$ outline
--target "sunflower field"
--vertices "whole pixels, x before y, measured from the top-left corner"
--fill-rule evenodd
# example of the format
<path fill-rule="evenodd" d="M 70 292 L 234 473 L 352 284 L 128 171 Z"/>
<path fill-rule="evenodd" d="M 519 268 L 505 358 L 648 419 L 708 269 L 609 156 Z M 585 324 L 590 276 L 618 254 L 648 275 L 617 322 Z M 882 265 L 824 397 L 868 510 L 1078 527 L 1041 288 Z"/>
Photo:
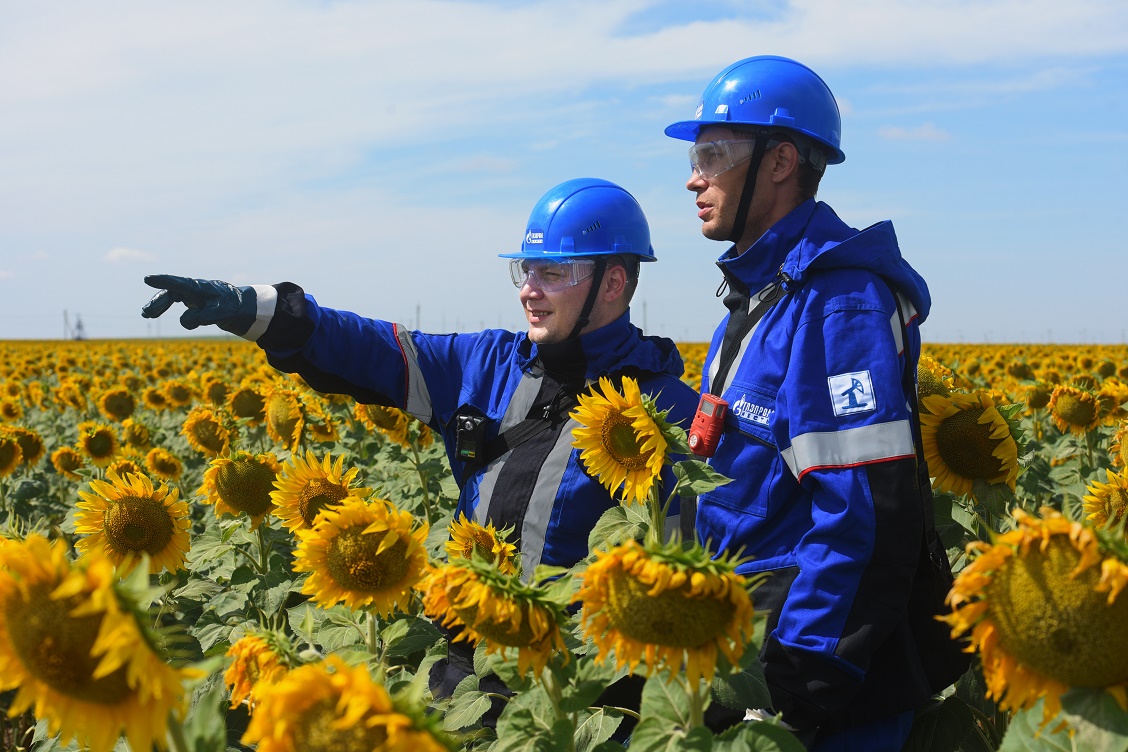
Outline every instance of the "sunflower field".
<path fill-rule="evenodd" d="M 299 379 L 272 370 L 254 345 L 228 340 L 0 343 L 0 692 L 3 749 L 215 751 L 230 750 L 440 750 L 604 752 L 619 750 L 804 750 L 803 742 L 778 719 L 759 713 L 721 733 L 704 721 L 713 704 L 741 711 L 771 706 L 758 658 L 764 616 L 755 610 L 755 583 L 734 573 L 736 562 L 666 530 L 657 475 L 668 455 L 685 453 L 684 432 L 669 424 L 632 382 L 595 384 L 576 411 L 576 442 L 589 471 L 623 499 L 590 533 L 590 555 L 570 570 L 542 566 L 525 573 L 507 533 L 453 516 L 458 495 L 439 437 L 400 411 L 315 392 Z M 929 345 L 918 369 L 923 445 L 933 479 L 936 522 L 957 576 L 945 622 L 976 658 L 971 669 L 918 714 L 906 750 L 1128 750 L 1128 538 L 1128 346 Z M 688 498 L 724 482 L 699 461 L 674 465 L 678 495 Z M 436 665 L 463 660 L 467 677 L 442 693 L 429 689 Z M 705 345 L 682 345 L 688 383 L 698 386 Z M 608 441 L 637 462 L 615 464 Z"/>

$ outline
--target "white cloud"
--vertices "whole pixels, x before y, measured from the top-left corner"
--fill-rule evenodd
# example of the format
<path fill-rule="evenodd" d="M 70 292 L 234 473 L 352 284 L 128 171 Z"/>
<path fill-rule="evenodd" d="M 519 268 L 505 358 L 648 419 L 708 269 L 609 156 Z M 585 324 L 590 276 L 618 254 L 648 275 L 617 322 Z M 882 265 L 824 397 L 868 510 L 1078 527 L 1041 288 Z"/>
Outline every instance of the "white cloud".
<path fill-rule="evenodd" d="M 455 162 L 452 167 L 457 171 L 481 173 L 485 172 L 494 173 L 504 173 L 511 172 L 517 168 L 518 160 L 483 155 L 469 157 Z"/>
<path fill-rule="evenodd" d="M 155 256 L 148 252 L 136 249 L 121 247 L 116 247 L 107 252 L 103 258 L 104 261 L 111 263 L 123 263 L 146 262 L 155 260 Z"/>
<path fill-rule="evenodd" d="M 948 132 L 941 129 L 929 121 L 919 126 L 912 128 L 907 128 L 895 126 L 884 126 L 878 129 L 878 133 L 882 138 L 898 140 L 917 140 L 941 142 L 950 140 L 951 136 Z"/>
<path fill-rule="evenodd" d="M 14 273 L 6 270 L 0 269 L 0 279 L 10 279 L 15 277 Z"/>

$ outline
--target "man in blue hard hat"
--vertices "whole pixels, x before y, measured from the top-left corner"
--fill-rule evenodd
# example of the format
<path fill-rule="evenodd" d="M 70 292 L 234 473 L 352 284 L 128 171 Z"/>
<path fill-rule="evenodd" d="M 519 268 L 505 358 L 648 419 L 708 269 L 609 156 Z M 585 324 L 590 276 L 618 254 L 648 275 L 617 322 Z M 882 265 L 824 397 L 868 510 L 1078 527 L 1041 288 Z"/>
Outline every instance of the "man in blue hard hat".
<path fill-rule="evenodd" d="M 671 339 L 647 336 L 629 322 L 629 303 L 637 285 L 640 262 L 655 261 L 648 224 L 639 203 L 622 187 L 602 179 L 570 179 L 548 191 L 533 208 L 519 250 L 500 256 L 510 259 L 510 273 L 529 325 L 526 334 L 498 330 L 461 334 L 423 334 L 399 325 L 321 306 L 294 283 L 236 288 L 223 282 L 159 275 L 146 277 L 146 283 L 161 290 L 142 310 L 143 317 L 158 317 L 178 301 L 188 306 L 180 321 L 189 330 L 208 323 L 258 343 L 274 368 L 299 375 L 315 390 L 350 395 L 362 403 L 396 406 L 443 434 L 449 463 L 460 489 L 457 513 L 479 522 L 513 529 L 524 573 L 530 576 L 537 564 L 572 566 L 588 553 L 587 536 L 603 512 L 618 502 L 584 470 L 572 442 L 573 421 L 568 416 L 577 395 L 600 376 L 629 375 L 669 413 L 669 420 L 689 425 L 698 394 L 680 380 L 683 362 Z M 472 653 L 462 642 L 451 645 L 450 660 L 432 674 L 437 694 L 450 694 L 461 679 L 473 672 Z"/>
<path fill-rule="evenodd" d="M 814 750 L 901 750 L 917 708 L 960 675 L 968 663 L 933 617 L 943 606 L 932 585 L 948 581 L 950 570 L 932 524 L 931 489 L 920 451 L 915 375 L 920 346 L 919 326 L 930 309 L 926 282 L 902 259 L 891 224 L 884 221 L 858 232 L 814 198 L 826 167 L 843 162 L 840 114 L 832 92 L 818 75 L 795 60 L 761 55 L 731 64 L 708 84 L 693 119 L 667 126 L 666 135 L 691 142 L 688 189 L 693 192 L 703 235 L 729 245 L 718 261 L 728 288 L 723 302 L 728 311 L 712 340 L 703 370 L 702 394 L 724 399 L 723 428 L 709 463 L 734 481 L 700 497 L 696 523 L 700 539 L 751 558 L 738 572 L 770 574 L 753 596 L 757 610 L 770 612 L 761 655 L 773 707 L 747 709 L 749 718 L 775 713 Z M 713 724 L 721 726 L 745 714 L 742 708 L 734 716 L 714 711 Z"/>

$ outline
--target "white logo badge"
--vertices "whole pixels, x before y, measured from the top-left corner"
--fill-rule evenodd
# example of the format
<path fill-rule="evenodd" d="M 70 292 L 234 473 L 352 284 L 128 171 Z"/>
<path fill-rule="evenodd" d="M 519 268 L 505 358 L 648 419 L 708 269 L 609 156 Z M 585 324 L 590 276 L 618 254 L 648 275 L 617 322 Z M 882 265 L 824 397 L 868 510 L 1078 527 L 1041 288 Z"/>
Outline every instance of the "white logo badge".
<path fill-rule="evenodd" d="M 529 230 L 525 237 L 525 244 L 543 244 L 543 232 L 537 231 Z"/>
<path fill-rule="evenodd" d="M 774 409 L 755 404 L 747 400 L 746 396 L 742 395 L 731 407 L 732 412 L 739 417 L 759 424 L 765 426 L 769 426 L 769 421 Z"/>
<path fill-rule="evenodd" d="M 872 383 L 869 370 L 865 370 L 828 377 L 829 392 L 835 415 L 842 416 L 873 411 L 876 409 L 876 400 L 872 388 Z"/>
<path fill-rule="evenodd" d="M 700 102 L 696 110 L 695 116 L 694 120 L 700 120 L 703 112 L 703 108 L 704 102 Z"/>
<path fill-rule="evenodd" d="M 729 108 L 727 104 L 719 104 L 715 110 L 715 115 L 723 115 L 727 113 Z"/>

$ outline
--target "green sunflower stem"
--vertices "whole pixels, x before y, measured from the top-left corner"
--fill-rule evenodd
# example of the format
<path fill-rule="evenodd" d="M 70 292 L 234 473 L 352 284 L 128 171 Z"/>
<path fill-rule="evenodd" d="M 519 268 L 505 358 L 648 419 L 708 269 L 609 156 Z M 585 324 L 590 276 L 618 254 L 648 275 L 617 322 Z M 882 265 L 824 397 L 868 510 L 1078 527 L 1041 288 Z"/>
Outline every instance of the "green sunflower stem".
<path fill-rule="evenodd" d="M 552 666 L 546 666 L 541 675 L 541 683 L 552 703 L 556 720 L 571 719 L 574 725 L 574 719 L 562 710 L 561 706 L 563 699 L 563 695 L 561 679 Z M 569 736 L 569 745 L 565 748 L 565 752 L 575 752 L 574 738 Z"/>
<path fill-rule="evenodd" d="M 646 543 L 661 546 L 665 540 L 665 512 L 659 498 L 660 486 L 656 483 L 650 487 L 646 503 L 650 514 L 650 525 L 646 537 Z"/>
<path fill-rule="evenodd" d="M 426 523 L 430 526 L 432 517 L 431 515 L 430 500 L 428 488 L 428 474 L 421 467 L 422 461 L 414 439 L 408 442 L 414 458 L 414 463 L 416 471 L 419 477 L 423 496 L 422 501 L 425 519 Z"/>
<path fill-rule="evenodd" d="M 266 538 L 264 530 L 265 525 L 263 520 L 256 529 L 259 558 L 259 571 L 264 577 L 269 570 L 269 559 L 271 551 L 270 545 Z"/>
<path fill-rule="evenodd" d="M 704 714 L 706 695 L 703 693 L 711 691 L 709 685 L 698 680 L 695 687 L 683 674 L 680 678 L 685 688 L 689 702 L 688 707 L 689 715 L 686 730 L 687 732 L 696 727 L 704 725 Z"/>
<path fill-rule="evenodd" d="M 175 711 L 169 711 L 166 738 L 168 744 L 169 752 L 192 752 L 192 748 L 189 744 L 185 735 L 183 725 L 180 719 Z"/>
<path fill-rule="evenodd" d="M 374 611 L 367 611 L 366 647 L 369 653 L 373 655 L 378 655 L 379 642 L 378 633 L 378 617 Z"/>

